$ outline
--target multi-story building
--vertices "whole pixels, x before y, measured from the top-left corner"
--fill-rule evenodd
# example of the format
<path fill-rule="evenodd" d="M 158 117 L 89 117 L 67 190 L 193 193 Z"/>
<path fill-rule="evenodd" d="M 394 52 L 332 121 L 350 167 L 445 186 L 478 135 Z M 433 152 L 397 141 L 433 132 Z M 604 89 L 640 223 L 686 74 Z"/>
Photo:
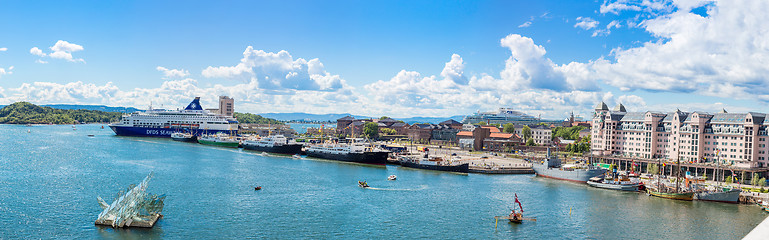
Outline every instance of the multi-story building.
<path fill-rule="evenodd" d="M 233 116 L 234 112 L 234 99 L 227 96 L 220 96 L 219 99 L 219 113 L 226 116 Z"/>
<path fill-rule="evenodd" d="M 691 163 L 717 162 L 744 168 L 757 168 L 769 166 L 769 154 L 767 128 L 769 120 L 764 113 L 728 113 L 724 110 L 718 113 L 690 112 L 677 111 L 666 113 L 649 111 L 643 112 L 627 112 L 622 103 L 610 111 L 602 101 L 595 109 L 592 121 L 591 136 L 591 152 L 595 155 L 608 155 L 654 159 L 678 160 Z"/>

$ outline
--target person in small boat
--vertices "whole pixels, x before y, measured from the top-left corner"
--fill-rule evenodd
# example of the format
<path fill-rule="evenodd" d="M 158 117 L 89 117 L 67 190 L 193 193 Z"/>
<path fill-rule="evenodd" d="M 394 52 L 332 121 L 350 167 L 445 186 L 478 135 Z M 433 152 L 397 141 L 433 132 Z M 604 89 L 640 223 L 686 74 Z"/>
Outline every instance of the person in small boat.
<path fill-rule="evenodd" d="M 511 221 L 520 221 L 522 217 L 522 215 L 521 213 L 517 213 L 514 209 L 511 209 L 511 213 L 510 213 L 509 217 Z"/>

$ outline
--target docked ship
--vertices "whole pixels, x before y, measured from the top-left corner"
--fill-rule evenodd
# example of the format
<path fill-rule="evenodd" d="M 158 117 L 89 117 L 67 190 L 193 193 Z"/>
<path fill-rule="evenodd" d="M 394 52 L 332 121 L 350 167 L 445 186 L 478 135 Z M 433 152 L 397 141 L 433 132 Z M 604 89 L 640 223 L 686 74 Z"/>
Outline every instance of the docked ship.
<path fill-rule="evenodd" d="M 695 192 L 693 198 L 694 200 L 705 201 L 710 201 L 732 203 L 738 203 L 741 190 L 734 188 L 715 188 L 713 189 L 708 189 Z"/>
<path fill-rule="evenodd" d="M 198 140 L 199 144 L 207 145 L 223 147 L 238 148 L 239 146 L 239 141 L 233 137 L 222 133 L 216 134 L 206 134 L 199 137 Z"/>
<path fill-rule="evenodd" d="M 423 156 L 425 157 L 401 155 L 403 156 L 399 156 L 398 161 L 402 166 L 412 168 L 432 170 L 465 173 L 469 173 L 469 163 L 455 163 L 444 159 L 439 157 L 431 157 Z"/>
<path fill-rule="evenodd" d="M 242 145 L 244 149 L 273 153 L 294 155 L 295 154 L 299 154 L 302 150 L 303 145 L 289 139 L 282 135 L 275 135 L 273 136 L 264 137 L 252 140 L 247 140 L 243 141 Z"/>
<path fill-rule="evenodd" d="M 311 157 L 350 162 L 379 165 L 386 165 L 388 156 L 390 152 L 388 151 L 372 147 L 362 143 L 335 143 L 337 144 L 321 145 L 312 145 L 305 150 L 307 156 Z"/>
<path fill-rule="evenodd" d="M 643 184 L 637 181 L 633 181 L 628 178 L 624 176 L 617 180 L 611 179 L 606 179 L 599 177 L 594 177 L 588 180 L 587 184 L 594 187 L 614 190 L 627 191 L 639 191 Z"/>
<path fill-rule="evenodd" d="M 197 142 L 197 136 L 194 135 L 190 133 L 176 132 L 175 132 L 171 134 L 171 136 L 172 140 L 176 141 L 187 142 L 193 142 L 193 143 Z"/>
<path fill-rule="evenodd" d="M 532 167 L 537 176 L 569 181 L 582 183 L 586 183 L 591 178 L 602 175 L 606 172 L 606 169 L 599 168 L 589 164 L 582 166 L 573 165 L 569 166 L 562 166 L 560 159 L 551 156 L 550 149 L 548 149 L 547 158 L 539 163 L 533 163 Z"/>
<path fill-rule="evenodd" d="M 473 115 L 469 115 L 464 117 L 462 122 L 468 124 L 472 124 L 480 122 L 485 122 L 489 124 L 503 124 L 507 123 L 522 124 L 534 124 L 539 123 L 540 119 L 536 117 L 514 110 L 510 108 L 499 108 L 498 112 L 478 112 Z"/>
<path fill-rule="evenodd" d="M 196 97 L 185 109 L 181 110 L 150 109 L 143 112 L 138 111 L 127 115 L 123 115 L 119 122 L 109 124 L 109 126 L 118 136 L 137 136 L 160 137 L 170 137 L 173 132 L 188 132 L 197 136 L 203 134 L 215 134 L 221 132 L 229 134 L 237 134 L 238 126 L 238 122 L 235 118 L 219 114 L 215 114 L 205 110 L 200 106 L 199 97 Z"/>

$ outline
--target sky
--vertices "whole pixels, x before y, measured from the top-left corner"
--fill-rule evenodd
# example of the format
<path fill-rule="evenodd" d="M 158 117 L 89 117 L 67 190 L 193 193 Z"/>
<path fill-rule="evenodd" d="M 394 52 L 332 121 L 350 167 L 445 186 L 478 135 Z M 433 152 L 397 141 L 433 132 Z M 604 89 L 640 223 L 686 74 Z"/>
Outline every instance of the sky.
<path fill-rule="evenodd" d="M 216 108 L 219 95 L 234 97 L 236 111 L 256 113 L 280 112 L 333 113 L 399 117 L 445 117 L 508 108 L 551 119 L 566 118 L 571 112 L 589 119 L 595 106 L 602 100 L 612 107 L 621 102 L 630 111 L 690 111 L 769 112 L 769 32 L 769 1 L 736 0 L 716 1 L 684 0 L 554 1 L 285 1 L 0 1 L 0 105 L 23 101 L 39 104 L 90 104 L 131 107 L 180 108 L 199 95 L 204 107 Z"/>

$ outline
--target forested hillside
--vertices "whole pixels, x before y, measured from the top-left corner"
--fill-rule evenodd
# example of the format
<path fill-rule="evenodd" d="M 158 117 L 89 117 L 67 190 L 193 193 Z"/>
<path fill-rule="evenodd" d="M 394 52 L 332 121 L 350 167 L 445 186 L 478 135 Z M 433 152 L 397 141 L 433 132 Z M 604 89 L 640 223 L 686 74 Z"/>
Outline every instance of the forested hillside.
<path fill-rule="evenodd" d="M 114 112 L 107 112 L 88 110 L 72 110 L 56 109 L 49 107 L 42 107 L 26 102 L 17 102 L 0 109 L 0 123 L 5 124 L 63 124 L 86 123 L 91 123 L 96 122 L 105 123 L 117 121 L 121 117 L 122 113 Z"/>

